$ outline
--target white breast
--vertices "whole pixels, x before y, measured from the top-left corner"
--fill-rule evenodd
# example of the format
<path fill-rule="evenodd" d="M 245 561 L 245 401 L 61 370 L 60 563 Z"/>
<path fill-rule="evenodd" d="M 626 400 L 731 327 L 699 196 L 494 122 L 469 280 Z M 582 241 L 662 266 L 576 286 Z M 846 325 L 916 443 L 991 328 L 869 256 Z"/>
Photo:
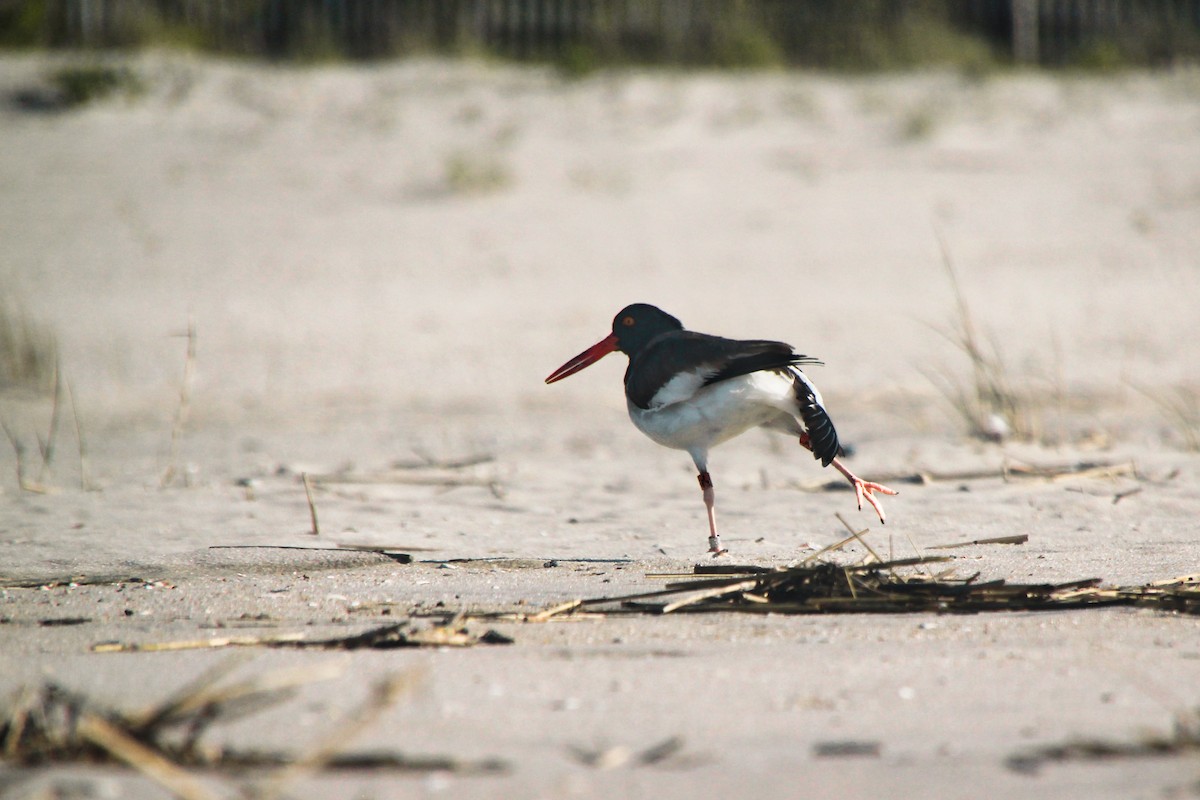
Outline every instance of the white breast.
<path fill-rule="evenodd" d="M 644 410 L 628 402 L 628 411 L 635 426 L 654 441 L 664 446 L 688 451 L 715 446 L 750 429 L 777 419 L 782 412 L 793 416 L 798 412 L 790 374 L 781 372 L 754 372 L 685 393 L 684 378 L 673 379 L 656 395 L 655 399 L 684 395 L 685 399 Z"/>

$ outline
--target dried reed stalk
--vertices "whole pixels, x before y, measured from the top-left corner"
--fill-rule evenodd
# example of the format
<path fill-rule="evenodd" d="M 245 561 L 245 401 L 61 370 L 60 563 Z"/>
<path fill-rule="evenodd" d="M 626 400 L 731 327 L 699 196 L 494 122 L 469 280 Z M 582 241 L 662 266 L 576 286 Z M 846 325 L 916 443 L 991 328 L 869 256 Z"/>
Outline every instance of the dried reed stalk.
<path fill-rule="evenodd" d="M 190 413 L 190 396 L 196 361 L 196 327 L 193 319 L 189 319 L 186 334 L 187 344 L 179 400 L 172 424 L 168 465 L 160 481 L 160 486 L 165 487 L 171 484 L 178 473 L 178 463 L 180 444 Z"/>

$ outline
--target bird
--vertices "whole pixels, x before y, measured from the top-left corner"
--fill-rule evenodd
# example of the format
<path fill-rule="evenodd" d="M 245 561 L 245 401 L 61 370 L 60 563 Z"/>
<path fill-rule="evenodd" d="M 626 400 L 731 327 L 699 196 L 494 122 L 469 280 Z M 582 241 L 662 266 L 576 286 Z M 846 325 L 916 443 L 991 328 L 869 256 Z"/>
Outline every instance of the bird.
<path fill-rule="evenodd" d="M 824 467 L 833 466 L 852 484 L 860 511 L 865 499 L 885 524 L 887 516 L 874 493 L 897 496 L 898 492 L 880 484 L 861 479 L 841 463 L 842 447 L 821 395 L 800 367 L 822 364 L 818 359 L 797 353 L 791 345 L 773 340 L 737 340 L 687 330 L 677 318 L 651 304 L 635 303 L 624 307 L 613 319 L 611 334 L 560 366 L 544 380 L 549 385 L 575 374 L 611 353 L 620 351 L 630 358 L 623 380 L 628 412 L 633 424 L 656 444 L 688 452 L 696 468 L 709 525 L 708 552 L 715 557 L 726 553 L 717 530 L 714 485 L 708 467 L 709 449 L 758 426 L 794 436 Z"/>

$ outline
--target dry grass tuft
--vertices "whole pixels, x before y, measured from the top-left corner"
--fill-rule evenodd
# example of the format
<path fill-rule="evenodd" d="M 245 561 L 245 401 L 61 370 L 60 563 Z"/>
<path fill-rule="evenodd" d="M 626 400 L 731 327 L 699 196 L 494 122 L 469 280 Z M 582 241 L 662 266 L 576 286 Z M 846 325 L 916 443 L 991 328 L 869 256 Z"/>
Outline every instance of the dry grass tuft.
<path fill-rule="evenodd" d="M 411 756 L 386 749 L 345 753 L 346 744 L 359 737 L 417 685 L 419 674 L 410 672 L 387 677 L 376 683 L 363 704 L 348 711 L 312 746 L 299 752 L 234 749 L 205 741 L 207 732 L 221 723 L 264 711 L 293 697 L 297 689 L 315 681 L 329 679 L 341 673 L 341 668 L 330 663 L 261 673 L 245 680 L 231 681 L 226 678 L 244 660 L 231 659 L 218 664 L 159 703 L 138 712 L 122 711 L 53 682 L 23 690 L 0 720 L 0 765 L 48 769 L 79 763 L 121 765 L 137 771 L 175 796 L 192 800 L 208 800 L 219 796 L 198 780 L 199 773 L 244 780 L 251 769 L 263 774 L 257 786 L 245 786 L 239 796 L 278 797 L 295 781 L 320 773 L 397 771 L 411 773 L 452 772 L 471 774 L 504 772 L 508 765 L 496 760 L 465 760 L 450 756 Z"/>
<path fill-rule="evenodd" d="M 197 346 L 197 333 L 194 321 L 189 318 L 186 334 L 181 334 L 187 341 L 179 401 L 173 421 L 170 440 L 169 463 L 160 480 L 160 487 L 165 488 L 171 485 L 181 474 L 184 486 L 189 484 L 186 468 L 181 471 L 179 465 L 181 442 L 190 415 L 191 403 L 191 391 L 195 370 Z"/>
<path fill-rule="evenodd" d="M 942 331 L 943 335 L 969 359 L 971 376 L 965 380 L 951 374 L 927 375 L 967 424 L 970 435 L 989 441 L 1002 441 L 1009 438 L 1028 440 L 1035 439 L 1039 428 L 1030 409 L 1026 392 L 1018 392 L 1014 386 L 997 342 L 990 336 L 985 340 L 980 336 L 974 317 L 958 279 L 951 255 L 943 237 L 937 233 L 944 267 L 955 295 L 957 316 L 950 331 Z"/>
<path fill-rule="evenodd" d="M 593 614 L 636 613 L 660 615 L 686 611 L 692 613 L 735 612 L 756 614 L 919 613 L 1041 612 L 1125 606 L 1134 606 L 1194 615 L 1200 612 L 1200 575 L 1187 575 L 1137 586 L 1102 586 L 1099 577 L 1054 584 L 1010 583 L 1005 580 L 979 580 L 979 573 L 959 577 L 949 570 L 934 573 L 929 567 L 955 560 L 947 556 L 924 556 L 887 560 L 872 555 L 857 564 L 820 560 L 790 567 L 772 568 L 756 565 L 696 565 L 693 574 L 658 576 L 679 578 L 664 589 L 625 596 L 585 598 L 577 606 Z M 1000 537 L 989 542 L 1017 545 L 1017 537 Z M 865 544 L 858 533 L 834 546 L 833 550 L 853 540 Z"/>
<path fill-rule="evenodd" d="M 655 574 L 646 577 L 674 579 L 663 589 L 628 595 L 590 598 L 550 609 L 560 620 L 581 610 L 590 615 L 736 612 L 758 614 L 895 613 L 968 613 L 1018 611 L 1043 612 L 1116 606 L 1134 606 L 1193 615 L 1200 614 L 1200 574 L 1185 575 L 1135 586 L 1102 586 L 1100 577 L 1054 584 L 1010 583 L 1003 579 L 980 580 L 981 574 L 956 575 L 952 568 L 930 569 L 934 565 L 951 563 L 954 557 L 922 555 L 918 548 L 916 557 L 884 560 L 865 540 L 868 530 L 856 531 L 839 516 L 851 535 L 795 564 L 783 567 L 715 564 L 696 565 L 692 573 Z M 854 541 L 868 552 L 855 563 L 833 561 L 822 557 L 841 550 Z M 1021 545 L 1029 538 L 1019 534 L 942 546 L 954 548 L 987 544 Z"/>
<path fill-rule="evenodd" d="M 47 434 L 35 437 L 42 465 L 34 477 L 27 456 L 30 451 L 16 425 L 4 409 L 0 409 L 0 429 L 15 453 L 18 484 L 24 491 L 45 492 L 50 490 L 46 484 L 55 456 L 64 391 L 70 389 L 65 384 L 59 367 L 57 343 L 53 333 L 32 319 L 11 297 L 4 296 L 4 287 L 0 285 L 0 396 L 8 394 L 31 396 L 40 400 L 47 395 L 53 398 Z"/>
<path fill-rule="evenodd" d="M 56 383 L 58 352 L 56 338 L 50 330 L 35 321 L 10 299 L 0 300 L 0 391 L 16 389 L 35 391 L 39 393 L 51 391 Z"/>
<path fill-rule="evenodd" d="M 1170 392 L 1162 391 L 1158 392 L 1130 383 L 1131 387 L 1154 403 L 1171 424 L 1172 430 L 1178 433 L 1181 438 L 1184 449 L 1191 452 L 1200 452 L 1200 391 L 1184 386 L 1176 387 Z"/>

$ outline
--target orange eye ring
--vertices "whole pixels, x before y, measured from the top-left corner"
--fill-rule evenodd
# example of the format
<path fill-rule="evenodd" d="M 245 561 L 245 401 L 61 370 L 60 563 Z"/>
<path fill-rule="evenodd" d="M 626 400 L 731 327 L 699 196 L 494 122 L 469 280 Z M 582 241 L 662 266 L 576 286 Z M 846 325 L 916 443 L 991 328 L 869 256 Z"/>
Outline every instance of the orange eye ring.
<path fill-rule="evenodd" d="M 636 320 L 631 316 L 627 316 L 622 319 L 622 324 L 626 327 L 630 327 L 634 325 Z"/>

